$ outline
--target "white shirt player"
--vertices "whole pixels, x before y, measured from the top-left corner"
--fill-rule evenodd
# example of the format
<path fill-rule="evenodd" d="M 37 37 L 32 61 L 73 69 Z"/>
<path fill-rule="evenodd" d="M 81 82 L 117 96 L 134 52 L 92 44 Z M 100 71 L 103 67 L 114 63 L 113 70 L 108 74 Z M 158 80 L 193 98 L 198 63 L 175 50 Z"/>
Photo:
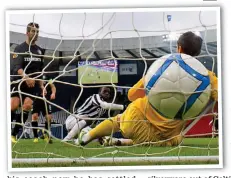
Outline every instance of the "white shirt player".
<path fill-rule="evenodd" d="M 110 97 L 110 89 L 105 87 L 104 87 L 100 90 L 99 94 L 95 94 L 91 96 L 85 101 L 81 107 L 79 107 L 75 115 L 72 115 L 68 116 L 65 122 L 67 131 L 68 131 L 68 135 L 62 140 L 65 141 L 71 141 L 74 137 L 78 135 L 83 128 L 92 124 L 93 122 L 98 121 L 97 118 L 100 118 L 106 111 L 110 109 L 113 110 L 122 110 L 124 109 L 123 105 L 115 104 L 104 101 Z M 93 118 L 94 119 L 89 119 L 89 118 Z"/>

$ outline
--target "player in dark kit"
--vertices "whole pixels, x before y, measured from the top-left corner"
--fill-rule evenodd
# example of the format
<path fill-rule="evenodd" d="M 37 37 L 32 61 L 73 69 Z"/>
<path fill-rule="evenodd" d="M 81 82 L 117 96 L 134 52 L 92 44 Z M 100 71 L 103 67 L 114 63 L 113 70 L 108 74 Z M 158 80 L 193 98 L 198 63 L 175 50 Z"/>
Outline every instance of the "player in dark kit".
<path fill-rule="evenodd" d="M 42 69 L 43 65 L 43 59 L 42 55 L 44 54 L 43 49 L 36 45 L 36 42 L 38 38 L 39 30 L 39 25 L 32 22 L 27 25 L 26 36 L 26 41 L 17 46 L 14 51 L 15 52 L 11 57 L 11 115 L 11 121 L 15 120 L 18 123 L 25 123 L 28 117 L 28 112 L 31 110 L 33 102 L 33 97 L 39 89 L 39 88 L 43 89 L 44 87 L 42 81 L 35 81 L 34 77 L 38 77 L 39 73 Z M 22 126 L 17 124 L 12 130 L 12 134 L 11 139 L 13 143 L 16 143 L 16 136 Z M 21 115 L 16 114 L 15 112 L 21 105 L 23 112 L 23 120 L 21 119 Z M 20 100 L 20 95 L 22 98 L 22 106 Z M 22 52 L 24 54 L 18 54 Z"/>
<path fill-rule="evenodd" d="M 46 118 L 45 127 L 46 130 L 50 130 L 51 121 L 52 117 L 51 112 L 52 114 L 52 110 L 51 103 L 50 105 L 47 101 L 45 104 L 45 101 L 41 99 L 37 99 L 37 97 L 34 101 L 32 113 L 32 124 L 34 137 L 34 141 L 32 142 L 37 143 L 38 141 L 38 135 L 36 127 L 38 127 L 38 119 L 40 114 L 41 114 Z M 44 93 L 46 100 L 51 101 L 55 99 L 56 95 L 56 88 L 54 84 L 49 82 L 49 84 L 45 88 L 44 92 L 47 92 L 45 93 Z M 52 143 L 52 141 L 47 133 L 45 131 L 44 135 L 44 139 L 49 143 Z M 42 90 L 37 94 L 41 97 L 43 97 L 43 90 Z M 44 82 L 44 86 L 46 86 L 47 82 Z M 46 79 L 45 75 L 44 78 L 45 79 Z"/>

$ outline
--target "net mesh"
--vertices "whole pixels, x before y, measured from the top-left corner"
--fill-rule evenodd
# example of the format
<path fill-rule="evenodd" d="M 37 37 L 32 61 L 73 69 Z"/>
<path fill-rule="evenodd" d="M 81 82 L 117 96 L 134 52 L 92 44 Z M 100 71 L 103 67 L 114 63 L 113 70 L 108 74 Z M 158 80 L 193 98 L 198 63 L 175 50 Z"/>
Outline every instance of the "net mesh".
<path fill-rule="evenodd" d="M 170 17 L 167 12 L 163 12 L 163 17 L 162 22 L 164 25 L 164 29 L 158 30 L 149 30 L 137 29 L 134 19 L 135 17 L 133 12 L 130 13 L 133 29 L 125 30 L 110 30 L 116 20 L 117 13 L 112 13 L 111 18 L 105 21 L 103 13 L 101 17 L 102 26 L 93 33 L 89 35 L 85 35 L 87 17 L 87 13 L 82 14 L 84 18 L 81 26 L 82 36 L 67 36 L 72 40 L 81 38 L 81 39 L 72 55 L 64 56 L 57 56 L 57 52 L 66 37 L 62 35 L 61 29 L 63 20 L 65 14 L 61 14 L 59 22 L 59 42 L 53 50 L 53 54 L 49 55 L 41 55 L 48 61 L 43 69 L 35 79 L 36 81 L 40 81 L 39 77 L 45 74 L 56 74 L 52 80 L 47 81 L 46 87 L 51 83 L 74 87 L 80 89 L 79 94 L 72 104 L 72 108 L 66 109 L 58 104 L 47 100 L 45 96 L 41 97 L 31 96 L 35 98 L 44 100 L 47 113 L 47 102 L 60 111 L 53 113 L 53 123 L 47 131 L 58 144 L 53 146 L 57 149 L 50 149 L 51 145 L 47 143 L 40 144 L 41 148 L 33 149 L 26 151 L 22 146 L 28 146 L 29 143 L 24 143 L 23 140 L 27 132 L 29 138 L 33 137 L 32 130 L 30 123 L 31 115 L 25 124 L 12 122 L 12 124 L 19 124 L 23 126 L 23 132 L 18 139 L 18 142 L 12 146 L 12 157 L 14 161 L 17 158 L 29 158 L 33 159 L 40 158 L 46 158 L 47 162 L 53 158 L 60 158 L 73 160 L 74 163 L 77 160 L 83 160 L 86 162 L 90 159 L 99 158 L 98 163 L 102 157 L 109 158 L 112 162 L 116 162 L 116 158 L 125 158 L 127 157 L 138 158 L 138 161 L 148 157 L 158 156 L 165 157 L 178 156 L 188 157 L 187 150 L 190 150 L 190 156 L 209 156 L 210 158 L 214 155 L 218 155 L 217 131 L 215 129 L 215 122 L 211 122 L 218 119 L 218 114 L 215 108 L 216 102 L 211 103 L 199 117 L 188 119 L 187 127 L 179 134 L 183 136 L 183 141 L 175 147 L 155 147 L 154 149 L 152 144 L 144 146 L 145 143 L 134 144 L 129 146 L 118 146 L 114 145 L 105 147 L 100 146 L 97 143 L 83 147 L 70 143 L 61 143 L 56 132 L 60 132 L 63 136 L 63 125 L 68 115 L 73 115 L 76 107 L 82 103 L 80 99 L 85 89 L 98 88 L 104 86 L 108 86 L 112 87 L 114 91 L 114 95 L 111 103 L 115 103 L 117 99 L 117 90 L 121 89 L 128 90 L 132 86 L 120 86 L 113 82 L 113 77 L 118 72 L 115 66 L 111 72 L 108 84 L 99 84 L 91 83 L 87 85 L 83 84 L 83 78 L 88 72 L 89 64 L 87 64 L 95 53 L 98 46 L 103 44 L 105 40 L 109 41 L 110 46 L 108 55 L 102 59 L 98 60 L 102 62 L 107 61 L 113 61 L 115 65 L 119 61 L 142 61 L 144 66 L 141 76 L 145 76 L 150 64 L 164 54 L 163 51 L 170 51 L 170 53 L 176 53 L 176 38 L 183 32 L 190 30 L 195 32 L 198 28 L 202 29 L 201 32 L 203 40 L 202 54 L 196 57 L 200 60 L 211 64 L 209 70 L 216 73 L 216 66 L 217 54 L 209 51 L 208 43 L 212 45 L 216 47 L 216 41 L 212 44 L 206 41 L 210 26 L 216 28 L 216 24 L 207 26 L 202 22 L 201 17 L 201 10 L 198 14 L 198 25 L 190 29 L 184 28 L 172 31 L 171 26 L 174 21 L 174 15 L 172 20 L 169 20 Z M 118 57 L 116 51 L 118 51 L 115 37 L 117 32 L 124 33 L 130 33 L 135 34 L 138 44 L 122 49 L 129 56 Z M 170 43 L 168 47 L 155 48 L 155 46 L 145 51 L 144 42 L 144 38 L 141 34 L 145 32 L 158 34 L 165 33 L 161 36 L 166 43 Z M 85 67 L 79 79 L 78 84 L 73 82 L 63 81 L 62 77 L 72 72 L 75 72 L 81 68 L 77 66 L 75 68 L 69 69 L 73 62 L 77 62 L 80 58 L 86 61 Z M 201 125 L 195 125 L 203 119 L 207 119 L 210 118 L 212 129 L 210 133 L 205 133 L 187 134 L 192 127 L 201 127 Z M 69 60 L 65 65 L 62 70 L 49 70 L 49 67 L 57 61 L 65 60 Z M 21 79 L 11 83 L 19 83 L 18 91 L 12 91 L 10 93 L 19 92 L 22 106 L 22 94 L 30 96 L 30 94 L 24 93 L 20 90 L 21 84 L 25 79 Z M 82 48 L 83 44 L 92 36 L 94 36 L 92 43 L 88 49 Z M 44 130 L 41 124 L 46 120 L 41 115 L 39 121 L 39 130 Z M 164 143 L 172 138 L 159 141 L 153 143 Z M 114 116 L 109 108 L 108 114 L 108 118 Z M 196 139 L 195 143 L 189 140 L 190 137 Z M 36 21 L 36 14 L 33 14 L 33 21 Z M 13 26 L 21 26 L 23 25 L 10 23 Z M 151 52 L 152 56 L 147 57 L 147 52 Z M 40 33 L 47 34 L 51 34 L 41 30 Z M 104 120 L 107 118 L 97 118 L 97 120 Z M 10 54 L 15 54 L 12 48 Z M 102 51 L 96 51 L 102 55 Z M 131 58 L 128 54 L 134 55 Z M 17 53 L 19 56 L 23 53 Z M 112 140 L 109 136 L 109 142 Z M 31 146 L 34 143 L 30 141 Z M 200 145 L 199 142 L 205 142 Z M 24 68 L 26 69 L 30 63 Z M 22 111 L 22 107 L 18 112 Z M 73 153 L 73 150 L 78 153 Z M 93 120 L 96 118 L 90 118 Z"/>

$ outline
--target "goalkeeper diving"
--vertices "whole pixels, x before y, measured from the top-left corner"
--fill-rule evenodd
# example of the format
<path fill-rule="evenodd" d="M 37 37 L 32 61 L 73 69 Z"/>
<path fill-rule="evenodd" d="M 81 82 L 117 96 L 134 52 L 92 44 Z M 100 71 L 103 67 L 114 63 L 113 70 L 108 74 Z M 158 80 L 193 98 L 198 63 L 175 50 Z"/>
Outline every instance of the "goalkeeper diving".
<path fill-rule="evenodd" d="M 186 120 L 180 120 L 169 119 L 161 115 L 151 106 L 145 93 L 144 82 L 144 76 L 128 91 L 128 98 L 131 102 L 123 113 L 111 118 L 105 120 L 88 132 L 82 131 L 79 136 L 75 143 L 78 145 L 85 145 L 95 139 L 100 138 L 111 135 L 116 132 L 120 131 L 125 139 L 114 139 L 114 144 L 119 145 L 128 145 L 144 143 L 147 144 L 153 143 L 157 146 L 175 146 L 180 144 L 183 138 L 182 134 L 181 134 L 185 127 Z M 186 54 L 192 56 L 197 56 L 200 54 L 202 45 L 202 38 L 198 36 L 192 32 L 186 32 L 180 36 L 177 42 L 177 52 Z M 218 101 L 217 90 L 218 89 L 217 82 L 217 78 L 213 72 L 208 71 L 211 87 L 212 88 L 211 99 Z"/>

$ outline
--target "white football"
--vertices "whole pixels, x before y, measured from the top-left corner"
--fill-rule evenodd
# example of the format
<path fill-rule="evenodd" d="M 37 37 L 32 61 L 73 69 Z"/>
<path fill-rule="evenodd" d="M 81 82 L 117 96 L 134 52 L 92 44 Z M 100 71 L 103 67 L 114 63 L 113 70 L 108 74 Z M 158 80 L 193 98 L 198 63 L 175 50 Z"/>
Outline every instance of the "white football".
<path fill-rule="evenodd" d="M 208 75 L 208 71 L 200 61 L 193 57 L 185 54 L 180 54 L 176 53 L 163 56 L 154 62 L 149 68 L 145 77 L 145 89 L 150 105 L 162 115 L 167 118 L 174 119 L 187 119 L 192 118 L 197 116 L 201 113 L 208 103 L 210 98 L 211 93 L 211 89 L 210 80 Z"/>

